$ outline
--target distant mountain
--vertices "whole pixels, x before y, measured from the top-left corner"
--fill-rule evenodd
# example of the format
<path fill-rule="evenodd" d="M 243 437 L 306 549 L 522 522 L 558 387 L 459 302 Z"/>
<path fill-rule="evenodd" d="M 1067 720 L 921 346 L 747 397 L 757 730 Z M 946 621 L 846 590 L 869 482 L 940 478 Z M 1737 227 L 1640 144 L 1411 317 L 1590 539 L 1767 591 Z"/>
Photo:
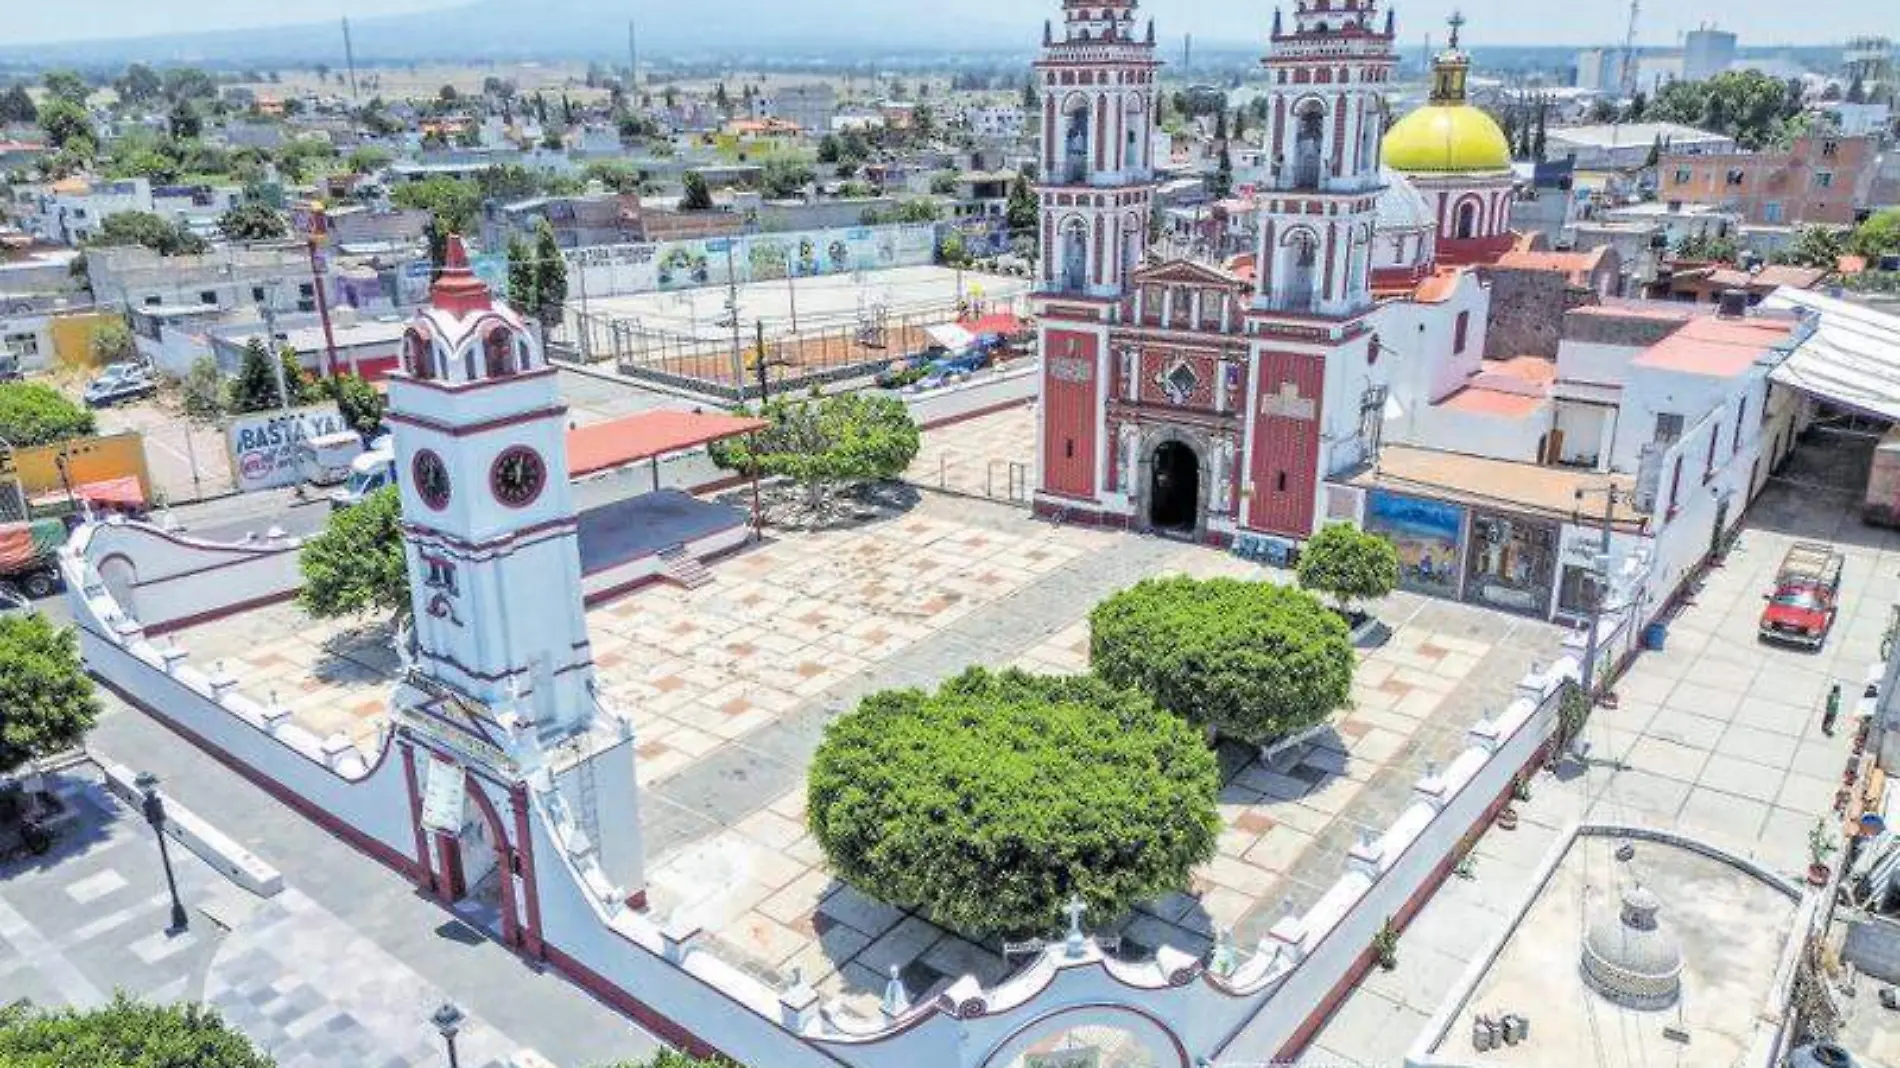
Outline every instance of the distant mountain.
<path fill-rule="evenodd" d="M 1033 48 L 1039 39 L 1043 11 L 1025 6 L 1020 16 L 974 13 L 962 3 L 903 4 L 900 17 L 888 0 L 800 0 L 796 3 L 764 5 L 755 0 L 693 0 L 635 8 L 591 0 L 478 0 L 467 5 L 436 11 L 351 20 L 354 48 L 359 61 L 452 59 L 495 60 L 568 57 L 624 60 L 627 19 L 637 19 L 641 55 L 848 54 L 926 49 L 951 53 Z M 0 59 L 41 63 L 194 62 L 264 67 L 288 61 L 306 63 L 342 53 L 340 33 L 335 21 L 260 29 L 196 32 L 132 39 L 0 46 Z"/>

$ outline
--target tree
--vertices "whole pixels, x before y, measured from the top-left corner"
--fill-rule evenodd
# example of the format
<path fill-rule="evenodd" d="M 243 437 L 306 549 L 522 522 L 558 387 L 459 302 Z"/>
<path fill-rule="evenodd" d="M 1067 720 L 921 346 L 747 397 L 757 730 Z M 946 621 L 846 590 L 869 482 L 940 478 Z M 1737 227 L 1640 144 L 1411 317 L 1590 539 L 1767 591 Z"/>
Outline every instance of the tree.
<path fill-rule="evenodd" d="M 1646 157 L 1644 165 L 1645 169 L 1655 169 L 1658 165 L 1662 156 L 1663 150 L 1662 136 L 1659 132 L 1654 139 Z"/>
<path fill-rule="evenodd" d="M 1739 256 L 1738 247 L 1732 238 L 1709 231 L 1704 231 L 1686 237 L 1678 243 L 1674 254 L 1677 259 L 1682 260 L 1721 263 L 1735 263 Z"/>
<path fill-rule="evenodd" d="M 1210 181 L 1210 193 L 1216 199 L 1224 199 L 1232 193 L 1234 172 L 1231 156 L 1227 145 L 1223 142 L 1218 152 L 1216 168 Z"/>
<path fill-rule="evenodd" d="M 338 618 L 376 612 L 393 613 L 400 622 L 410 608 L 409 584 L 401 528 L 401 504 L 398 488 L 392 486 L 372 493 L 355 506 L 334 514 L 325 530 L 306 543 L 298 561 L 304 584 L 298 595 L 299 606 L 315 618 Z"/>
<path fill-rule="evenodd" d="M 1803 106 L 1801 83 L 1789 83 L 1756 70 L 1725 71 L 1703 82 L 1675 81 L 1663 87 L 1650 102 L 1644 117 L 1646 121 L 1683 123 L 1732 137 L 1743 149 L 1760 149 L 1773 141 L 1781 124 L 1799 114 Z"/>
<path fill-rule="evenodd" d="M 947 229 L 941 239 L 939 247 L 939 262 L 947 266 L 967 266 L 970 261 L 966 242 L 961 232 L 954 229 Z"/>
<path fill-rule="evenodd" d="M 271 206 L 260 201 L 247 199 L 230 208 L 219 220 L 219 228 L 226 238 L 235 241 L 257 241 L 278 239 L 287 236 L 288 226 L 283 216 Z"/>
<path fill-rule="evenodd" d="M 89 347 L 93 363 L 104 365 L 133 359 L 137 357 L 136 343 L 131 331 L 123 321 L 114 319 L 101 324 L 93 331 Z"/>
<path fill-rule="evenodd" d="M 1885 208 L 1872 215 L 1855 230 L 1850 243 L 1854 253 L 1875 261 L 1885 256 L 1900 254 L 1900 208 Z"/>
<path fill-rule="evenodd" d="M 382 147 L 370 145 L 364 145 L 353 150 L 345 160 L 353 174 L 370 174 L 380 170 L 389 164 L 393 159 L 393 153 Z"/>
<path fill-rule="evenodd" d="M 163 82 L 152 68 L 142 63 L 132 63 L 114 83 L 114 90 L 123 102 L 135 105 L 147 104 L 162 96 Z"/>
<path fill-rule="evenodd" d="M 679 203 L 679 211 L 699 211 L 710 210 L 713 206 L 710 188 L 703 174 L 697 171 L 687 171 L 683 176 L 683 196 Z"/>
<path fill-rule="evenodd" d="M 246 344 L 237 375 L 232 382 L 225 403 L 228 410 L 237 414 L 274 410 L 284 406 L 297 406 L 315 399 L 319 392 L 310 382 L 294 354 L 286 350 L 277 356 L 282 369 L 285 396 L 280 397 L 277 371 L 273 368 L 270 354 L 263 339 L 254 336 Z"/>
<path fill-rule="evenodd" d="M 761 182 L 765 196 L 770 199 L 789 199 L 801 196 L 805 188 L 817 179 L 813 168 L 799 160 L 774 157 L 766 160 L 762 167 Z"/>
<path fill-rule="evenodd" d="M 1039 237 L 1039 222 L 1040 210 L 1037 198 L 1031 187 L 1027 175 L 1019 173 L 1011 185 L 1005 209 L 1006 223 L 1012 234 Z"/>
<path fill-rule="evenodd" d="M 32 761 L 78 746 L 99 717 L 100 706 L 79 655 L 75 631 L 56 627 L 40 612 L 0 617 L 0 774 L 10 773 Z"/>
<path fill-rule="evenodd" d="M 868 894 L 925 914 L 935 922 L 976 937 L 1047 934 L 1059 931 L 1065 902 L 1079 895 L 1092 915 L 1111 922 L 1136 904 L 1184 886 L 1194 866 L 1213 858 L 1220 824 L 1215 808 L 1218 763 L 1196 732 L 1140 695 L 1090 677 L 1040 678 L 1013 671 L 994 675 L 973 667 L 930 695 L 918 690 L 877 692 L 829 725 L 810 768 L 807 825 L 837 875 Z"/>
<path fill-rule="evenodd" d="M 1839 259 L 1848 252 L 1849 231 L 1820 226 L 1803 226 L 1798 230 L 1794 242 L 1772 256 L 1773 262 L 1832 271 L 1837 269 Z"/>
<path fill-rule="evenodd" d="M 39 119 L 39 110 L 33 101 L 31 96 L 23 86 L 15 85 L 0 94 L 0 123 L 36 123 Z"/>
<path fill-rule="evenodd" d="M 446 233 L 466 232 L 480 211 L 483 193 L 476 181 L 434 176 L 423 180 L 407 182 L 395 187 L 390 194 L 394 206 L 415 210 L 428 210 Z"/>
<path fill-rule="evenodd" d="M 225 413 L 227 383 L 214 356 L 204 356 L 194 361 L 179 384 L 182 407 L 187 417 L 206 422 L 214 421 Z"/>
<path fill-rule="evenodd" d="M 1331 595 L 1340 613 L 1350 615 L 1354 602 L 1374 600 L 1386 596 L 1396 587 L 1399 575 L 1398 555 L 1392 541 L 1347 523 L 1329 523 L 1308 541 L 1297 563 L 1297 577 L 1301 587 L 1318 594 Z"/>
<path fill-rule="evenodd" d="M 92 412 L 71 400 L 51 386 L 33 382 L 0 382 L 0 439 L 17 448 L 49 444 L 94 434 L 97 422 Z"/>
<path fill-rule="evenodd" d="M 912 198 L 899 204 L 896 211 L 896 221 L 906 223 L 916 223 L 935 222 L 942 218 L 943 208 L 937 201 L 926 198 Z"/>
<path fill-rule="evenodd" d="M 1861 104 L 1867 102 L 1867 96 L 1864 81 L 1860 74 L 1854 74 L 1845 96 L 1846 102 L 1852 104 Z"/>
<path fill-rule="evenodd" d="M 536 294 L 536 314 L 542 324 L 545 332 L 561 321 L 568 288 L 566 263 L 552 227 L 548 220 L 542 218 L 537 225 L 533 253 Z"/>
<path fill-rule="evenodd" d="M 54 100 L 64 101 L 83 107 L 91 95 L 92 89 L 88 82 L 79 74 L 70 70 L 59 69 L 46 72 L 42 78 L 42 83 L 50 97 Z"/>
<path fill-rule="evenodd" d="M 539 282 L 532 250 L 516 233 L 510 233 L 505 244 L 505 252 L 507 263 L 507 277 L 506 294 L 508 303 L 524 316 L 535 316 L 539 306 Z"/>
<path fill-rule="evenodd" d="M 38 122 L 52 148 L 63 150 L 69 150 L 90 159 L 96 152 L 97 141 L 90 115 L 81 106 L 60 98 L 53 98 L 37 111 Z"/>
<path fill-rule="evenodd" d="M 370 438 L 381 430 L 387 406 L 384 396 L 362 377 L 354 374 L 342 374 L 328 381 L 327 390 L 334 399 L 340 414 L 351 429 L 364 438 Z"/>
<path fill-rule="evenodd" d="M 1146 580 L 1103 601 L 1091 613 L 1091 663 L 1096 673 L 1112 684 L 1134 688 L 1152 696 L 1161 707 L 1243 742 L 1260 743 L 1318 724 L 1348 703 L 1354 662 L 1345 622 L 1308 593 L 1268 583 L 1222 578 L 1208 580 L 1174 577 Z"/>
<path fill-rule="evenodd" d="M 840 393 L 813 399 L 775 399 L 766 405 L 762 416 L 771 424 L 766 429 L 713 450 L 713 458 L 719 466 L 749 474 L 787 478 L 806 487 L 810 504 L 815 511 L 838 485 L 892 479 L 909 467 L 920 446 L 919 432 L 906 405 L 898 399 L 859 393 Z"/>
<path fill-rule="evenodd" d="M 934 173 L 931 177 L 929 189 L 931 194 L 939 196 L 951 196 L 956 193 L 958 182 L 958 173 L 954 170 L 947 170 Z"/>
<path fill-rule="evenodd" d="M 254 1048 L 247 1038 L 226 1025 L 216 1011 L 191 1002 L 162 1005 L 133 1002 L 121 992 L 109 1005 L 95 1009 L 34 1009 L 20 1003 L 0 1010 L 0 1063 L 13 1068 L 160 1068 L 189 1065 L 193 1068 L 274 1068 L 274 1061 Z"/>
<path fill-rule="evenodd" d="M 835 165 L 842 161 L 842 143 L 835 134 L 827 133 L 821 139 L 816 151 L 816 158 L 819 163 L 829 165 Z"/>
<path fill-rule="evenodd" d="M 153 213 L 130 211 L 108 215 L 101 221 L 99 230 L 88 244 L 100 247 L 145 246 L 165 256 L 203 253 L 208 247 L 207 243 L 180 223 L 168 221 Z"/>
<path fill-rule="evenodd" d="M 169 113 L 168 120 L 169 129 L 172 137 L 180 140 L 197 139 L 202 133 L 202 121 L 191 101 L 181 99 L 174 104 Z"/>

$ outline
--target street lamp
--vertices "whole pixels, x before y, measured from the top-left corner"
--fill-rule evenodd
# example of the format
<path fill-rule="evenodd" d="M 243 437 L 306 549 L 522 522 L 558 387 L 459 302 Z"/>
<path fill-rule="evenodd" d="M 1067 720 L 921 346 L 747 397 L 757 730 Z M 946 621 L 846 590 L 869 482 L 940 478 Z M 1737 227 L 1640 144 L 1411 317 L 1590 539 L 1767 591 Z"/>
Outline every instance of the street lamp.
<path fill-rule="evenodd" d="M 150 772 L 142 772 L 135 778 L 135 785 L 143 794 L 142 808 L 144 816 L 154 829 L 158 841 L 162 864 L 171 898 L 171 926 L 167 932 L 175 935 L 188 929 L 188 916 L 181 902 L 169 856 L 165 833 L 166 815 L 162 799 L 157 791 L 158 778 Z"/>
<path fill-rule="evenodd" d="M 452 1002 L 444 1002 L 430 1017 L 431 1022 L 442 1036 L 446 1045 L 449 1068 L 459 1068 L 455 1042 L 455 1038 L 461 1025 L 466 1018 L 462 1011 Z"/>

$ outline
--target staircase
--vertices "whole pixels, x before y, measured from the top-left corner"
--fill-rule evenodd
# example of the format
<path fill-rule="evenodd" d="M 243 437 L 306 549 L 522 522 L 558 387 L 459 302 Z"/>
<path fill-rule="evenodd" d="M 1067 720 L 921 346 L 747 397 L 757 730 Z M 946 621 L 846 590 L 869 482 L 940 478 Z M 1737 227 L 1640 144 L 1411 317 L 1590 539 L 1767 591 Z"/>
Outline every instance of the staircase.
<path fill-rule="evenodd" d="M 661 575 L 665 579 L 685 589 L 697 589 L 714 582 L 714 576 L 697 558 L 687 553 L 683 543 L 662 550 L 658 555 L 663 564 Z"/>

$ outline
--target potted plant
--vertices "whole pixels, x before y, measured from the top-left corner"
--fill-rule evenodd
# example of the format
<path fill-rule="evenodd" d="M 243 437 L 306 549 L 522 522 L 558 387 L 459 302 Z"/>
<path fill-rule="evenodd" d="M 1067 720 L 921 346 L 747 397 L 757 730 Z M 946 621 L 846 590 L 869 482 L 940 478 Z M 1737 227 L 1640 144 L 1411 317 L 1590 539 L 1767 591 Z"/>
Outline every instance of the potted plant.
<path fill-rule="evenodd" d="M 1824 817 L 1817 817 L 1809 836 L 1810 865 L 1808 869 L 1808 880 L 1811 886 L 1820 887 L 1827 885 L 1833 875 L 1829 859 L 1838 847 Z"/>

